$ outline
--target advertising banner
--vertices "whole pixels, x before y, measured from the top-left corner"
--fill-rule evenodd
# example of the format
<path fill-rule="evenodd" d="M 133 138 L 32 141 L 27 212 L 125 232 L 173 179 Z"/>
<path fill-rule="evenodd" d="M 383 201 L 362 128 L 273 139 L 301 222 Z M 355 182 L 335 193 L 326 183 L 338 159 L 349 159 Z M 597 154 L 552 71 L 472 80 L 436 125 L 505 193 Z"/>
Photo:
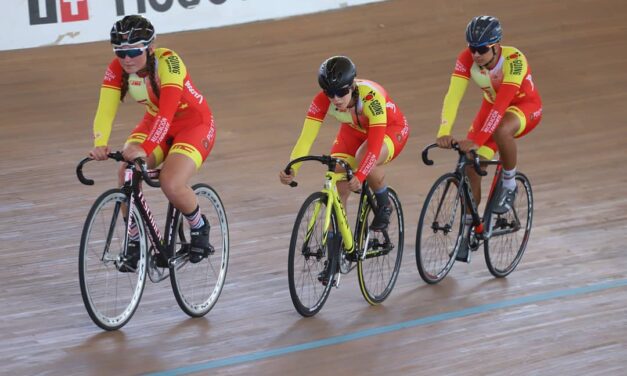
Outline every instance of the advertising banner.
<path fill-rule="evenodd" d="M 159 34 L 187 30 L 211 28 L 235 24 L 286 17 L 375 2 L 384 0 L 3 0 L 1 4 L 0 19 L 4 32 L 0 33 L 0 50 L 7 50 L 65 44 L 82 43 L 108 39 L 111 26 L 115 20 L 131 14 L 140 14 L 150 19 Z"/>

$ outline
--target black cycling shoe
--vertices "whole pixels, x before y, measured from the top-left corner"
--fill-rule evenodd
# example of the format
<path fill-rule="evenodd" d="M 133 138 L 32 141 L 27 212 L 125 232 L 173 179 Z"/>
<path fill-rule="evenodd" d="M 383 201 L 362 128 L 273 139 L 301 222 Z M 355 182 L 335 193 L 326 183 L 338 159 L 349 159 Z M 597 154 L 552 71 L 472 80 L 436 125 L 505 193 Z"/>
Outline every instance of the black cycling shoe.
<path fill-rule="evenodd" d="M 318 274 L 318 280 L 323 284 L 321 285 L 327 286 L 329 282 L 331 279 L 331 273 L 330 260 L 328 259 L 324 261 L 324 267 L 322 271 Z"/>
<path fill-rule="evenodd" d="M 496 204 L 491 211 L 496 214 L 505 214 L 511 209 L 516 198 L 517 190 L 517 186 L 513 190 L 502 187 L 496 200 Z"/>
<path fill-rule="evenodd" d="M 213 251 L 213 247 L 211 245 L 209 241 L 210 226 L 208 221 L 204 215 L 202 215 L 204 225 L 198 229 L 194 229 L 190 231 L 191 236 L 189 256 L 190 263 L 197 263 L 201 261 L 209 255 Z"/>
<path fill-rule="evenodd" d="M 456 261 L 459 261 L 468 263 L 470 254 L 469 253 L 469 247 L 468 242 L 466 237 L 464 236 L 461 241 L 461 244 L 459 245 L 459 249 L 456 256 Z"/>
<path fill-rule="evenodd" d="M 137 264 L 140 258 L 140 240 L 129 240 L 126 252 L 125 259 L 118 269 L 121 272 L 135 272 L 137 268 Z"/>
<path fill-rule="evenodd" d="M 370 226 L 370 230 L 375 231 L 382 231 L 386 230 L 389 224 L 391 215 L 393 210 L 391 205 L 383 206 L 379 209 L 374 218 Z"/>

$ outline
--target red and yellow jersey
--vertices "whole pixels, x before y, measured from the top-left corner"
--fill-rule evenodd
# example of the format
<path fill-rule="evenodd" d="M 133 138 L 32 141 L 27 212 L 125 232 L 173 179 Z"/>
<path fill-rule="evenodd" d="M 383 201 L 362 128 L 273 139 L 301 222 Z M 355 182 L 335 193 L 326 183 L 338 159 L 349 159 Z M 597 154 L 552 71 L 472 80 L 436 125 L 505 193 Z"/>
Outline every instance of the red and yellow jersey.
<path fill-rule="evenodd" d="M 362 181 L 376 164 L 385 135 L 386 127 L 393 126 L 405 126 L 405 117 L 383 87 L 377 83 L 367 80 L 355 79 L 358 96 L 355 105 L 345 111 L 341 111 L 334 106 L 322 90 L 314 98 L 307 113 L 302 132 L 291 154 L 291 160 L 308 154 L 311 147 L 317 136 L 320 126 L 328 114 L 340 122 L 368 135 L 368 153 L 361 162 L 356 172 L 356 176 Z M 295 164 L 294 171 L 298 170 L 299 166 Z"/>
<path fill-rule="evenodd" d="M 482 68 L 474 62 L 470 51 L 467 47 L 458 56 L 449 87 L 443 103 L 441 122 L 438 137 L 450 134 L 456 118 L 458 109 L 467 87 L 470 77 L 483 91 L 485 100 L 493 105 L 490 113 L 487 117 L 485 122 L 481 129 L 482 134 L 475 141 L 481 146 L 494 131 L 501 120 L 504 112 L 508 106 L 527 101 L 535 101 L 540 102 L 540 97 L 531 76 L 531 70 L 525 56 L 518 49 L 508 46 L 501 46 L 500 55 L 495 66 L 491 69 Z"/>
<path fill-rule="evenodd" d="M 128 94 L 136 101 L 145 106 L 147 114 L 155 118 L 152 132 L 142 145 L 148 154 L 164 138 L 173 119 L 181 119 L 199 115 L 204 119 L 208 119 L 212 116 L 209 107 L 203 95 L 194 86 L 183 62 L 174 51 L 164 48 L 157 48 L 154 52 L 156 74 L 155 78 L 160 89 L 159 98 L 154 92 L 147 74 L 130 74 L 128 78 Z M 114 58 L 106 71 L 100 91 L 100 98 L 94 124 L 94 146 L 102 146 L 107 145 L 113 123 L 121 97 L 121 91 L 123 76 L 123 69 L 117 58 Z"/>

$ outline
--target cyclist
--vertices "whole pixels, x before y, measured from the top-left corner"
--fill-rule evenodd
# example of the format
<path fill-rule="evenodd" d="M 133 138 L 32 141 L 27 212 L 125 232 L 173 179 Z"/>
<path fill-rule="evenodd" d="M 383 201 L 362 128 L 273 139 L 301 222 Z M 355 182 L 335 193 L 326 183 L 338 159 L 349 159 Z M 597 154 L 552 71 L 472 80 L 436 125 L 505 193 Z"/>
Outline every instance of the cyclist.
<path fill-rule="evenodd" d="M 409 131 L 407 120 L 399 108 L 392 100 L 384 88 L 375 82 L 356 78 L 356 67 L 347 56 L 333 56 L 324 61 L 319 68 L 318 83 L 322 90 L 314 98 L 307 113 L 301 134 L 291 154 L 291 160 L 307 155 L 318 133 L 325 116 L 330 115 L 338 120 L 341 124 L 331 150 L 331 155 L 347 161 L 356 172 L 352 180 L 339 182 L 337 186 L 343 203 L 346 204 L 350 191 L 358 191 L 363 181 L 367 180 L 375 195 L 379 209 L 370 227 L 373 231 L 381 231 L 387 228 L 392 210 L 384 178 L 384 165 L 398 156 L 407 142 Z M 292 181 L 300 166 L 296 163 L 289 175 L 280 170 L 279 179 L 284 184 L 288 184 Z"/>
<path fill-rule="evenodd" d="M 190 179 L 208 156 L 215 140 L 215 128 L 212 113 L 205 98 L 193 84 L 184 64 L 178 55 L 171 49 L 155 47 L 155 30 L 150 21 L 140 15 L 130 15 L 114 23 L 110 33 L 110 39 L 115 56 L 106 71 L 100 91 L 100 97 L 93 125 L 94 137 L 94 146 L 88 155 L 95 160 L 106 160 L 110 149 L 108 141 L 119 103 L 129 94 L 136 101 L 145 106 L 146 112 L 142 119 L 132 131 L 121 152 L 128 162 L 138 158 L 145 158 L 150 169 L 162 164 L 160 180 L 162 190 L 168 199 L 188 219 L 191 229 L 191 239 L 190 262 L 201 261 L 209 248 L 209 223 L 201 212 L 195 195 L 189 185 Z M 130 239 L 127 252 L 129 269 L 122 267 L 121 271 L 133 271 L 139 258 L 139 233 L 136 225 L 131 224 Z M 125 164 L 120 165 L 119 181 L 122 186 Z"/>
<path fill-rule="evenodd" d="M 502 29 L 499 20 L 495 17 L 483 15 L 475 17 L 467 24 L 466 37 L 467 46 L 458 56 L 443 105 L 440 125 L 436 141 L 439 147 L 450 148 L 456 141 L 462 151 L 467 152 L 474 149 L 482 159 L 491 159 L 498 150 L 503 166 L 502 189 L 497 193 L 494 213 L 503 214 L 510 210 L 517 193 L 515 178 L 517 161 L 517 148 L 515 139 L 523 136 L 532 131 L 540 122 L 542 115 L 542 103 L 536 87 L 532 79 L 531 70 L 524 54 L 514 47 L 501 45 Z M 458 141 L 450 135 L 459 107 L 471 77 L 483 91 L 483 102 L 465 139 Z M 481 196 L 481 177 L 469 166 L 468 173 L 475 201 L 479 204 Z M 465 258 L 467 251 L 467 247 L 459 250 L 458 257 Z"/>

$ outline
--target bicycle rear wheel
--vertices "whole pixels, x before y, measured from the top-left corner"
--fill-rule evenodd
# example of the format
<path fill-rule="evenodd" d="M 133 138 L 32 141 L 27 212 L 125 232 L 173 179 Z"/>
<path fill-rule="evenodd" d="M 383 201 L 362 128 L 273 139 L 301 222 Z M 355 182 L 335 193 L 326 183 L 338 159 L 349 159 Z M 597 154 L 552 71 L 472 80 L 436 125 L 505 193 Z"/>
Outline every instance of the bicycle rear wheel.
<path fill-rule="evenodd" d="M 120 267 L 125 265 L 125 253 L 124 242 L 127 229 L 124 209 L 127 205 L 127 197 L 118 189 L 112 189 L 105 192 L 95 201 L 87 217 L 83 228 L 79 252 L 79 277 L 82 298 L 89 315 L 96 325 L 106 330 L 115 330 L 121 328 L 130 320 L 137 308 L 144 289 L 146 277 L 146 246 L 144 225 L 136 207 L 131 208 L 130 214 L 138 227 L 140 238 L 140 255 L 135 272 L 121 272 Z"/>
<path fill-rule="evenodd" d="M 380 304 L 389 296 L 395 284 L 400 270 L 402 258 L 404 241 L 404 219 L 401 204 L 396 193 L 392 188 L 388 188 L 390 202 L 393 210 L 387 230 L 383 231 L 369 231 L 369 225 L 375 214 L 368 202 L 365 195 L 358 212 L 363 215 L 359 232 L 359 240 L 356 250 L 359 258 L 357 262 L 359 285 L 363 296 L 368 303 L 372 305 Z"/>
<path fill-rule="evenodd" d="M 516 181 L 518 193 L 511 210 L 502 215 L 492 214 L 488 216 L 486 229 L 490 229 L 490 238 L 484 241 L 484 248 L 486 265 L 491 274 L 499 278 L 504 277 L 513 272 L 522 258 L 528 242 L 532 225 L 533 211 L 533 196 L 530 182 L 524 174 L 516 173 Z"/>
<path fill-rule="evenodd" d="M 177 229 L 173 235 L 174 251 L 176 256 L 170 263 L 170 279 L 175 297 L 181 309 L 191 317 L 201 317 L 207 314 L 217 302 L 224 285 L 227 271 L 229 255 L 229 233 L 226 213 L 222 203 L 216 191 L 206 184 L 197 184 L 192 187 L 197 198 L 201 213 L 204 214 L 210 225 L 210 243 L 213 247 L 213 251 L 209 252 L 208 256 L 197 263 L 190 263 L 189 258 L 189 243 L 191 238 L 189 225 L 180 212 L 177 217 L 174 228 Z"/>
<path fill-rule="evenodd" d="M 436 284 L 445 277 L 453 266 L 458 249 L 462 239 L 464 210 L 459 190 L 460 180 L 455 174 L 449 173 L 440 177 L 431 188 L 423 204 L 417 229 L 416 242 L 416 261 L 418 270 L 422 279 L 429 284 Z"/>
<path fill-rule="evenodd" d="M 327 209 L 327 194 L 320 192 L 315 192 L 306 199 L 298 213 L 293 229 L 291 237 L 288 260 L 288 275 L 290 295 L 294 306 L 298 313 L 305 317 L 314 316 L 323 306 L 330 293 L 333 283 L 337 263 L 332 261 L 333 249 L 337 242 L 327 239 L 328 230 L 338 235 L 335 213 L 331 210 L 331 224 L 329 229 L 325 228 L 325 216 Z M 324 272 L 325 268 L 329 268 Z"/>

